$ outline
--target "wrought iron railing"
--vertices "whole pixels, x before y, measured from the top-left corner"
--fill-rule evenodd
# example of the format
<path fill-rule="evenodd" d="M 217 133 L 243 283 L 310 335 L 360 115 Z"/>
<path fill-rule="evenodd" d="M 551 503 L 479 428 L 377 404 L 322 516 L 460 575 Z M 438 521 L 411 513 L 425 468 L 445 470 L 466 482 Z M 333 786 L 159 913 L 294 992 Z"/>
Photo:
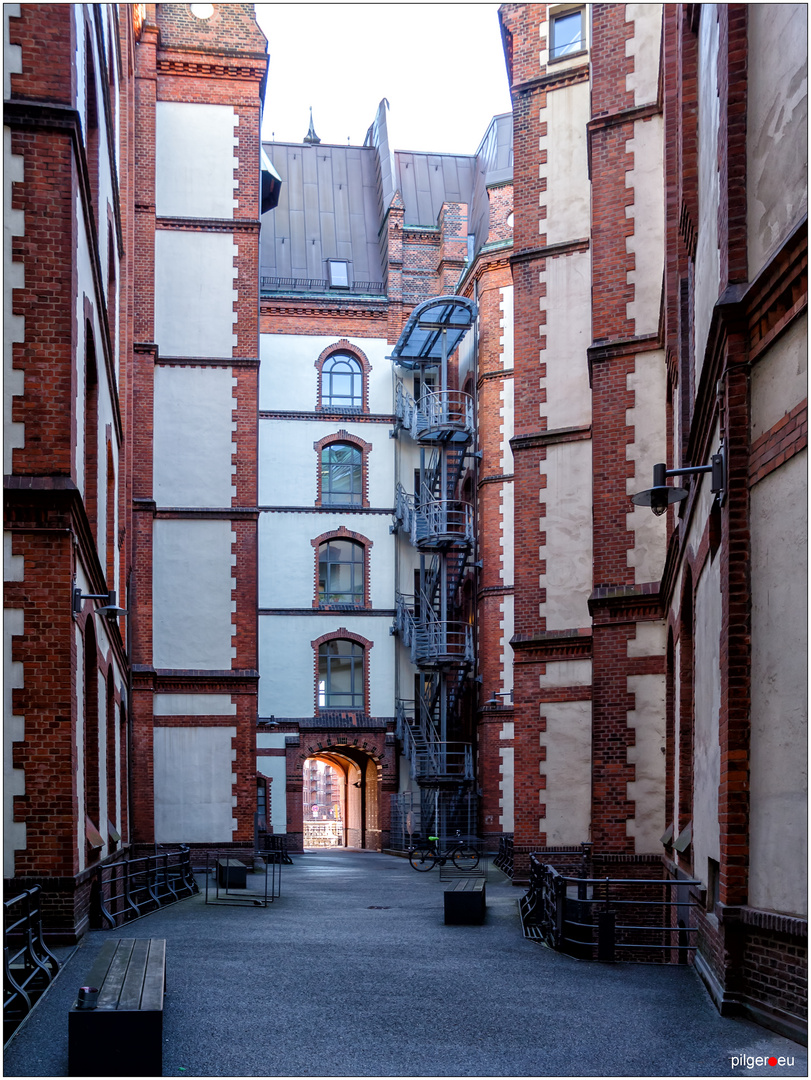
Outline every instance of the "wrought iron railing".
<path fill-rule="evenodd" d="M 173 903 L 198 891 L 191 867 L 190 849 L 183 844 L 175 848 L 158 849 L 152 854 L 105 863 L 99 866 L 96 878 L 96 897 L 103 928 L 114 928 L 168 904 Z"/>
<path fill-rule="evenodd" d="M 468 664 L 473 662 L 473 635 L 471 625 L 458 621 L 441 621 L 426 603 L 419 604 L 419 617 L 415 617 L 415 597 L 397 593 L 395 624 L 396 629 L 402 636 L 403 642 L 410 650 L 411 660 L 418 667 L 425 668 Z"/>
<path fill-rule="evenodd" d="M 41 897 L 41 887 L 37 885 L 4 902 L 4 1001 L 3 1005 L 4 1041 L 10 1037 L 51 983 L 60 968 L 58 960 L 47 948 L 43 939 Z"/>
<path fill-rule="evenodd" d="M 323 292 L 371 295 L 384 295 L 384 287 L 382 282 L 370 281 L 354 281 L 351 285 L 338 287 L 333 285 L 326 279 L 319 279 L 267 276 L 261 276 L 260 281 L 260 292 Z"/>
<path fill-rule="evenodd" d="M 499 847 L 497 855 L 493 858 L 493 864 L 506 875 L 511 878 L 513 877 L 514 855 L 514 839 L 513 834 L 503 834 L 499 839 Z"/>
<path fill-rule="evenodd" d="M 395 415 L 416 441 L 446 440 L 467 442 L 474 434 L 473 401 L 471 395 L 455 390 L 444 389 L 428 391 L 424 390 L 418 403 L 405 388 L 402 381 L 398 379 L 395 398 Z"/>
<path fill-rule="evenodd" d="M 695 948 L 696 928 L 688 913 L 699 905 L 683 898 L 685 889 L 702 884 L 692 879 L 596 878 L 583 875 L 564 875 L 532 854 L 530 858 L 530 888 L 519 904 L 524 934 L 555 949 L 583 959 L 607 962 L 622 960 L 665 963 L 686 961 L 688 952 Z"/>

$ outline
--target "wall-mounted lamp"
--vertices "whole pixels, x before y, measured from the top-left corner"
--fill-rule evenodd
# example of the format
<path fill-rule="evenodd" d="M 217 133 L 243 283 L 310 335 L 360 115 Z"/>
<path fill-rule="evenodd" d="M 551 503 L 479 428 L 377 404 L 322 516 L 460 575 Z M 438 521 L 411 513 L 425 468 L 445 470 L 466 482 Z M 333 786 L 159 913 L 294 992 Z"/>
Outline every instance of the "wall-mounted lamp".
<path fill-rule="evenodd" d="M 513 690 L 505 692 L 494 691 L 490 699 L 485 703 L 485 707 L 497 708 L 502 706 L 502 702 L 497 699 L 502 698 L 508 698 L 511 706 L 513 703 Z"/>
<path fill-rule="evenodd" d="M 72 615 L 77 616 L 81 613 L 82 601 L 87 599 L 108 601 L 105 605 L 94 609 L 94 614 L 104 614 L 110 617 L 116 617 L 123 614 L 127 614 L 128 610 L 118 606 L 116 602 L 116 590 L 111 590 L 105 594 L 83 594 L 80 587 L 74 583 L 72 590 Z"/>
<path fill-rule="evenodd" d="M 681 501 L 689 495 L 688 489 L 666 485 L 666 477 L 711 473 L 711 491 L 723 501 L 726 484 L 726 473 L 725 450 L 722 446 L 717 453 L 712 455 L 710 465 L 668 470 L 663 462 L 653 466 L 653 487 L 631 496 L 631 501 L 636 505 L 650 507 L 656 516 L 664 514 L 670 504 Z"/>

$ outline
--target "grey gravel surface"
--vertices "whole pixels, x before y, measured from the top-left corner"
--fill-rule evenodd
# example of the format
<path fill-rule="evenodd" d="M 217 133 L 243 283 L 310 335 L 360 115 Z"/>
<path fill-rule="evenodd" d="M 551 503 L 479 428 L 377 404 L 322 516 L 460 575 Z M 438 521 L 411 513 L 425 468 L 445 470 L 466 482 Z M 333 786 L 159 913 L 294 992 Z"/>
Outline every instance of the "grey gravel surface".
<path fill-rule="evenodd" d="M 740 1018 L 720 1018 L 693 969 L 642 965 L 594 965 L 560 955 L 522 938 L 516 903 L 522 894 L 495 868 L 488 870 L 486 922 L 480 926 L 444 926 L 440 872 L 416 873 L 403 858 L 342 850 L 303 854 L 283 869 L 282 896 L 267 908 L 206 905 L 202 893 L 112 932 L 92 932 L 69 958 L 54 985 L 5 1049 L 5 1076 L 67 1076 L 67 1013 L 102 943 L 110 937 L 166 937 L 168 983 L 164 1017 L 164 1076 L 425 1076 L 807 1076 L 806 1049 Z M 746 1058 L 773 1055 L 794 1058 L 794 1066 L 747 1066 Z M 733 1068 L 732 1055 L 745 1059 Z"/>

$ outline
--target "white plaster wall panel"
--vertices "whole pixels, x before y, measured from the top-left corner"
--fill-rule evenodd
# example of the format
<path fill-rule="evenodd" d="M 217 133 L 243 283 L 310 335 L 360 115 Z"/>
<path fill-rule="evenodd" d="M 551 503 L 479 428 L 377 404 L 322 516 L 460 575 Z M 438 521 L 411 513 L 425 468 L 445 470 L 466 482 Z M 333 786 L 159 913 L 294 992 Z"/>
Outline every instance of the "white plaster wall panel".
<path fill-rule="evenodd" d="M 257 754 L 257 770 L 271 779 L 270 791 L 271 811 L 271 825 L 274 835 L 286 835 L 287 816 L 286 801 L 286 762 L 285 757 L 261 755 Z"/>
<path fill-rule="evenodd" d="M 373 545 L 368 551 L 370 574 L 370 598 L 374 608 L 393 609 L 395 604 L 395 539 L 389 532 L 391 518 L 386 515 L 359 515 L 350 520 L 342 514 L 292 514 L 262 513 L 259 519 L 259 607 L 264 608 L 310 608 L 315 597 L 317 550 L 311 543 L 312 539 L 342 526 L 365 537 Z M 413 589 L 413 575 L 409 591 Z"/>
<path fill-rule="evenodd" d="M 626 40 L 626 56 L 634 56 L 634 71 L 626 75 L 626 91 L 634 93 L 634 104 L 638 106 L 656 102 L 658 95 L 659 62 L 662 31 L 662 5 L 654 3 L 648 4 L 626 4 L 625 11 L 626 21 L 634 23 L 633 37 Z"/>
<path fill-rule="evenodd" d="M 588 173 L 586 127 L 590 117 L 590 89 L 587 81 L 548 93 L 544 119 L 547 123 L 548 136 L 539 139 L 539 150 L 547 150 L 547 164 L 539 166 L 539 175 L 547 177 L 547 191 L 539 196 L 547 208 L 547 218 L 539 222 L 540 232 L 545 234 L 549 245 L 590 236 L 590 184 Z"/>
<path fill-rule="evenodd" d="M 77 840 L 77 854 L 79 869 L 84 869 L 86 861 L 85 853 L 86 845 L 83 839 L 85 835 L 84 800 L 85 796 L 84 749 L 84 681 L 83 674 L 85 666 L 84 655 L 84 638 L 78 624 L 74 624 L 74 641 L 76 653 L 75 668 L 75 696 L 74 703 L 76 719 L 73 751 L 76 762 L 76 796 L 74 834 Z M 87 592 L 81 572 L 78 576 L 78 584 Z"/>
<path fill-rule="evenodd" d="M 807 542 L 807 451 L 802 451 L 753 487 L 751 492 L 752 526 L 752 617 L 750 799 L 750 869 L 749 902 L 752 906 L 807 916 L 806 854 L 807 850 L 807 702 L 808 683 Z"/>
<path fill-rule="evenodd" d="M 660 114 L 634 123 L 634 137 L 626 142 L 626 153 L 634 155 L 634 167 L 626 172 L 626 187 L 633 188 L 634 202 L 625 208 L 626 217 L 634 219 L 634 232 L 626 238 L 626 249 L 634 258 L 634 269 L 627 273 L 627 282 L 634 285 L 634 300 L 626 305 L 628 319 L 634 321 L 636 335 L 654 334 L 658 331 L 664 261 L 664 219 L 663 120 Z"/>
<path fill-rule="evenodd" d="M 693 823 L 692 851 L 694 871 L 704 882 L 708 883 L 708 857 L 720 862 L 719 788 L 720 771 L 719 717 L 720 713 L 720 642 L 722 619 L 720 557 L 708 561 L 698 583 L 695 602 L 694 682 Z"/>
<path fill-rule="evenodd" d="M 287 410 L 312 412 L 317 404 L 318 386 L 318 374 L 315 364 L 324 350 L 345 338 L 340 333 L 333 337 L 321 335 L 274 335 L 262 334 L 260 338 L 260 375 L 259 408 L 265 410 Z M 345 337 L 347 341 L 356 346 L 367 358 L 371 367 L 369 378 L 369 408 L 372 413 L 391 415 L 393 411 L 393 387 L 392 362 L 386 359 L 392 348 L 384 338 L 361 338 Z"/>
<path fill-rule="evenodd" d="M 632 658 L 659 656 L 664 657 L 666 653 L 666 631 L 665 624 L 659 620 L 655 622 L 641 622 L 636 624 L 636 636 L 628 641 L 627 650 L 627 657 Z"/>
<path fill-rule="evenodd" d="M 230 358 L 237 343 L 235 302 L 237 298 L 235 258 L 238 252 L 231 234 L 158 230 L 155 234 L 155 337 L 161 356 Z"/>
<path fill-rule="evenodd" d="M 807 396 L 808 368 L 807 314 L 803 313 L 778 340 L 752 369 L 751 398 L 751 437 L 753 441 L 768 431 Z"/>
<path fill-rule="evenodd" d="M 4 100 L 8 100 L 11 96 L 11 75 L 15 73 L 22 73 L 22 49 L 20 45 L 10 43 L 9 24 L 9 18 L 20 18 L 20 4 L 3 4 L 3 67 L 4 89 Z"/>
<path fill-rule="evenodd" d="M 11 208 L 12 183 L 24 181 L 24 162 L 22 156 L 11 153 L 11 129 L 4 126 L 3 181 L 3 239 L 4 243 L 3 262 L 3 313 L 4 335 L 3 370 L 4 393 L 3 440 L 4 474 L 12 474 L 12 449 L 23 447 L 25 442 L 25 424 L 12 420 L 13 398 L 24 396 L 24 372 L 13 368 L 13 343 L 25 341 L 25 321 L 23 316 L 15 316 L 12 312 L 12 291 L 16 288 L 23 288 L 25 283 L 24 264 L 12 260 L 12 245 L 14 237 L 23 236 L 25 231 L 24 212 Z M 16 7 L 19 11 L 19 5 L 4 5 L 5 43 L 8 39 L 9 7 Z M 4 78 L 8 82 L 10 72 L 8 64 L 14 62 L 14 56 L 5 56 Z M 22 70 L 13 65 L 11 71 Z M 19 45 L 10 48 L 20 51 Z"/>
<path fill-rule="evenodd" d="M 500 338 L 500 357 L 502 369 L 511 370 L 514 365 L 514 286 L 506 286 L 499 290 L 501 299 L 499 305 L 501 313 L 500 324 L 501 331 Z"/>
<path fill-rule="evenodd" d="M 23 556 L 16 556 L 12 554 L 12 541 L 13 535 L 10 530 L 5 530 L 3 535 L 4 545 L 3 561 L 4 581 L 10 582 L 24 580 L 24 563 L 25 561 Z"/>
<path fill-rule="evenodd" d="M 592 679 L 592 660 L 578 660 L 576 661 L 550 661 L 545 664 L 545 673 L 539 676 L 539 688 L 563 686 L 569 687 L 580 686 L 590 686 Z"/>
<path fill-rule="evenodd" d="M 660 838 L 665 828 L 665 806 L 664 797 L 666 769 L 666 755 L 662 752 L 666 745 L 665 720 L 665 675 L 651 674 L 627 677 L 627 692 L 634 695 L 634 709 L 627 713 L 627 724 L 635 733 L 635 744 L 627 748 L 627 761 L 634 766 L 635 779 L 627 784 L 627 798 L 635 802 L 634 816 L 626 821 L 626 834 L 635 838 L 635 849 L 638 854 L 660 852 Z"/>
<path fill-rule="evenodd" d="M 229 694 L 182 694 L 156 693 L 153 699 L 153 716 L 236 716 L 236 705 Z"/>
<path fill-rule="evenodd" d="M 229 670 L 234 656 L 232 613 L 236 610 L 231 591 L 235 588 L 234 569 L 236 558 L 231 549 L 236 538 L 229 521 L 213 520 L 157 519 L 153 527 L 153 663 L 156 668 L 183 669 Z"/>
<path fill-rule="evenodd" d="M 499 746 L 500 765 L 499 786 L 499 803 L 501 810 L 498 823 L 504 832 L 514 832 L 514 808 L 515 804 L 514 791 L 514 747 Z"/>
<path fill-rule="evenodd" d="M 500 564 L 500 578 L 503 584 L 510 587 L 514 585 L 514 484 L 505 482 L 501 487 L 501 513 L 499 542 L 500 552 L 499 558 Z"/>
<path fill-rule="evenodd" d="M 259 502 L 261 506 L 314 506 L 317 493 L 317 476 L 321 458 L 313 445 L 323 438 L 344 431 L 361 439 L 373 448 L 367 453 L 369 505 L 375 508 L 393 508 L 395 495 L 394 468 L 395 441 L 389 437 L 390 423 L 352 423 L 348 417 L 345 422 L 329 423 L 322 421 L 260 419 L 259 468 Z M 352 516 L 351 507 L 344 507 L 344 524 L 350 529 L 352 520 L 365 520 L 365 515 Z M 413 477 L 409 486 L 403 478 L 403 485 L 413 488 Z"/>
<path fill-rule="evenodd" d="M 547 758 L 540 763 L 540 774 L 546 776 L 546 788 L 539 792 L 539 801 L 546 805 L 546 817 L 540 819 L 540 831 L 546 832 L 546 843 L 551 846 L 580 844 L 590 835 L 591 793 L 591 702 L 555 702 L 541 704 L 541 714 L 546 717 L 546 732 L 541 736 L 546 746 Z"/>
<path fill-rule="evenodd" d="M 808 123 L 807 102 L 808 9 L 806 4 L 753 4 L 748 6 L 747 125 L 747 215 L 749 276 L 751 281 L 769 257 L 807 210 Z"/>
<path fill-rule="evenodd" d="M 510 441 L 514 433 L 514 382 L 513 378 L 506 378 L 500 392 L 501 406 L 499 412 L 502 421 L 500 426 L 501 446 L 500 466 L 503 473 L 512 474 L 514 470 L 514 460 Z"/>
<path fill-rule="evenodd" d="M 153 496 L 158 506 L 205 507 L 230 507 L 236 495 L 234 455 L 235 451 L 236 425 L 233 414 L 237 406 L 236 381 L 230 368 L 173 367 L 160 365 L 155 368 L 154 409 Z"/>
<path fill-rule="evenodd" d="M 590 618 L 587 603 L 592 587 L 591 485 L 572 484 L 572 476 L 591 476 L 591 445 L 589 441 L 548 446 L 545 467 L 548 487 L 540 492 L 540 499 L 555 511 L 542 519 L 541 527 L 546 533 L 546 545 L 542 550 L 546 563 L 546 573 L 539 575 L 540 588 L 546 588 L 546 603 L 541 606 L 541 613 L 546 616 L 548 631 L 589 625 Z"/>
<path fill-rule="evenodd" d="M 513 659 L 514 653 L 510 642 L 514 634 L 514 595 L 505 595 L 500 605 L 502 615 L 500 623 L 501 637 L 501 651 L 499 659 L 501 672 L 500 677 L 500 690 L 507 695 L 513 690 L 514 680 Z"/>
<path fill-rule="evenodd" d="M 547 298 L 541 301 L 547 312 L 547 322 L 540 332 L 546 335 L 546 349 L 539 356 L 546 367 L 545 385 L 547 401 L 541 407 L 546 416 L 548 430 L 585 425 L 591 423 L 591 395 L 585 351 L 590 344 L 591 310 L 591 265 L 589 252 L 546 260 L 546 271 L 539 277 L 547 285 Z"/>
<path fill-rule="evenodd" d="M 715 5 L 704 5 L 699 23 L 698 74 L 699 91 L 698 114 L 698 194 L 699 216 L 695 271 L 695 341 L 696 385 L 698 385 L 714 306 L 719 294 L 720 272 L 720 258 L 718 236 L 719 181 L 717 147 L 719 125 L 718 70 L 719 29 Z"/>
<path fill-rule="evenodd" d="M 626 493 L 630 496 L 651 486 L 653 465 L 666 459 L 666 380 L 664 352 L 657 350 L 636 355 L 634 371 L 627 376 L 627 388 L 634 393 L 634 407 L 626 411 L 626 424 L 634 430 L 634 440 L 626 445 L 626 459 L 634 462 L 634 475 L 626 479 Z M 627 556 L 628 566 L 634 568 L 634 580 L 636 584 L 658 581 L 661 576 L 666 549 L 667 536 L 660 519 L 647 507 L 638 507 L 629 502 L 629 511 L 626 517 L 628 529 L 634 533 L 634 546 L 628 549 Z"/>
<path fill-rule="evenodd" d="M 287 733 L 279 731 L 260 731 L 257 735 L 257 750 L 280 749 L 284 749 L 287 737 Z"/>
<path fill-rule="evenodd" d="M 233 763 L 235 752 L 232 748 L 232 740 L 236 735 L 236 727 L 157 727 L 153 728 L 155 841 L 159 843 L 231 842 L 237 823 L 233 815 Z"/>
<path fill-rule="evenodd" d="M 237 182 L 233 173 L 238 167 L 238 116 L 232 106 L 196 103 L 158 101 L 156 105 L 155 124 L 156 175 L 155 180 L 156 214 L 162 217 L 231 218 L 237 205 Z"/>
<path fill-rule="evenodd" d="M 314 715 L 315 699 L 315 651 L 310 643 L 326 633 L 344 629 L 374 643 L 369 655 L 371 715 L 393 717 L 395 713 L 395 659 L 396 638 L 390 635 L 391 617 L 374 617 L 354 616 L 349 611 L 322 616 L 276 616 L 264 615 L 259 617 L 259 661 L 261 677 L 259 687 L 259 716 L 305 717 Z"/>
<path fill-rule="evenodd" d="M 19 609 L 5 608 L 4 612 L 3 625 L 4 656 L 3 661 L 3 693 L 4 707 L 3 742 L 4 746 L 3 763 L 3 862 L 5 879 L 13 877 L 15 870 L 15 851 L 26 849 L 26 823 L 14 821 L 13 804 L 14 796 L 25 796 L 25 774 L 23 769 L 14 768 L 12 763 L 13 743 L 24 741 L 24 715 L 14 714 L 13 699 L 13 690 L 24 688 L 24 664 L 12 660 L 12 638 L 24 634 L 24 612 Z"/>

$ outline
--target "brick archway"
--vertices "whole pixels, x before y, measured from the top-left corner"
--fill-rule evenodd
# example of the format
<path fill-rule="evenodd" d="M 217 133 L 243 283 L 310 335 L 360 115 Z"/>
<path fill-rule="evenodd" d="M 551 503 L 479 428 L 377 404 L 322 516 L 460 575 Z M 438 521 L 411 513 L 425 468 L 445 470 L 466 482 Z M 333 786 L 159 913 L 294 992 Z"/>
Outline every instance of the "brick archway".
<path fill-rule="evenodd" d="M 301 731 L 298 743 L 287 746 L 287 828 L 288 846 L 291 851 L 304 850 L 304 820 L 306 812 L 303 778 L 305 762 L 312 759 L 322 760 L 336 768 L 341 775 L 342 819 L 344 824 L 342 847 L 381 851 L 389 846 L 390 817 L 388 796 L 395 786 L 396 762 L 392 747 L 387 747 L 387 731 L 382 729 L 371 731 L 348 728 L 342 728 Z"/>

